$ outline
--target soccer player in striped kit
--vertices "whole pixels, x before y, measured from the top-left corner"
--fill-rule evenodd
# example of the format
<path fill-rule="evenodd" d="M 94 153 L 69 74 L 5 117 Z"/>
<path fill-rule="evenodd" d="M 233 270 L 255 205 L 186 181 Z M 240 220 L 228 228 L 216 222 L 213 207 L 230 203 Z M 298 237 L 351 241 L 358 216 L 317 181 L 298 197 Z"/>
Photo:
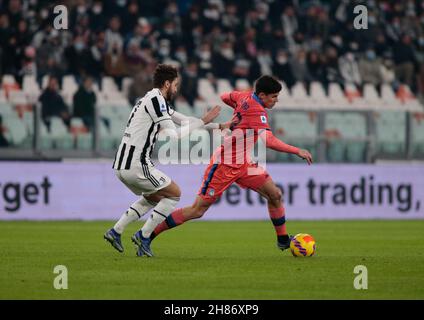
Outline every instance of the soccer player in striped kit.
<path fill-rule="evenodd" d="M 104 234 L 104 238 L 116 249 L 120 252 L 124 250 L 121 240 L 121 235 L 128 224 L 139 219 L 152 208 L 153 212 L 142 228 L 132 236 L 132 240 L 137 246 L 137 255 L 142 257 L 143 253 L 150 255 L 149 250 L 143 250 L 143 240 L 148 239 L 155 227 L 163 221 L 174 209 L 180 199 L 181 192 L 177 184 L 166 175 L 155 167 L 150 158 L 159 132 L 162 131 L 173 139 L 178 139 L 188 134 L 193 130 L 204 127 L 208 129 L 223 129 L 226 124 L 222 125 L 210 122 L 220 113 L 220 107 L 216 106 L 206 113 L 202 119 L 186 116 L 170 108 L 168 102 L 177 94 L 179 77 L 177 69 L 171 65 L 159 64 L 155 70 L 153 78 L 154 88 L 136 103 L 131 112 L 125 131 L 114 160 L 113 167 L 117 176 L 134 194 L 139 195 L 140 199 L 133 203 L 114 226 Z M 178 133 L 175 124 L 189 123 L 182 126 Z"/>
<path fill-rule="evenodd" d="M 278 96 L 282 86 L 276 78 L 265 75 L 256 80 L 254 92 L 242 92 L 234 91 L 221 95 L 222 101 L 234 109 L 232 126 L 233 134 L 225 139 L 222 145 L 215 151 L 205 172 L 203 182 L 198 192 L 198 196 L 192 206 L 177 209 L 162 222 L 153 232 L 150 238 L 145 242 L 149 243 L 163 231 L 173 228 L 189 220 L 201 217 L 233 182 L 244 188 L 248 188 L 257 192 L 267 199 L 268 210 L 270 218 L 274 226 L 277 237 L 277 247 L 282 250 L 290 248 L 290 239 L 286 229 L 285 209 L 283 205 L 282 194 L 269 175 L 263 168 L 251 162 L 250 155 L 254 146 L 260 137 L 267 147 L 277 151 L 295 154 L 306 160 L 308 164 L 312 164 L 312 155 L 307 151 L 287 144 L 275 137 L 269 126 L 267 109 L 272 109 L 278 100 Z"/>

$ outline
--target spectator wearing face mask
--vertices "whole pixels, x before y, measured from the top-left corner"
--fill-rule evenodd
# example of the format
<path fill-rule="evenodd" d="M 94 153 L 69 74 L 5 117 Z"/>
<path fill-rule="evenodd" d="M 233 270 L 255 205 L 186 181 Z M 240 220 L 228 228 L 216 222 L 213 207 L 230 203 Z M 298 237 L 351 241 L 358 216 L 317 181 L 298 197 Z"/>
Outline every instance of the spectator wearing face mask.
<path fill-rule="evenodd" d="M 90 77 L 86 77 L 73 97 L 73 116 L 81 118 L 88 129 L 91 130 L 94 124 L 96 98 L 96 96 L 92 89 L 93 81 Z"/>
<path fill-rule="evenodd" d="M 91 9 L 89 12 L 89 15 L 90 27 L 93 32 L 97 32 L 101 30 L 105 30 L 107 24 L 107 20 L 103 10 L 103 1 L 97 0 L 95 0 Z"/>
<path fill-rule="evenodd" d="M 182 74 L 182 78 L 181 95 L 186 99 L 190 106 L 194 106 L 194 102 L 198 97 L 197 92 L 199 79 L 198 72 L 198 67 L 196 61 L 190 61 L 184 70 Z"/>
<path fill-rule="evenodd" d="M 414 68 L 417 63 L 412 45 L 411 37 L 408 35 L 403 35 L 400 41 L 396 43 L 393 49 L 393 56 L 395 64 L 395 71 L 396 77 L 400 82 L 405 84 L 412 88 L 414 85 L 413 79 L 414 75 Z"/>
<path fill-rule="evenodd" d="M 235 59 L 235 55 L 233 46 L 230 41 L 226 41 L 221 44 L 220 50 L 215 54 L 214 59 L 214 73 L 217 78 L 223 78 L 230 79 L 232 76 L 232 72 L 234 67 Z"/>
<path fill-rule="evenodd" d="M 61 118 L 68 127 L 70 123 L 70 116 L 68 108 L 58 90 L 59 88 L 57 78 L 51 76 L 49 79 L 48 86 L 39 97 L 39 101 L 41 102 L 41 115 L 44 122 L 50 131 L 50 123 L 51 117 L 57 117 Z"/>
<path fill-rule="evenodd" d="M 365 51 L 364 56 L 360 59 L 358 64 L 359 70 L 362 80 L 364 84 L 371 84 L 378 88 L 382 82 L 381 71 L 381 60 L 376 55 L 375 51 L 371 48 Z"/>
<path fill-rule="evenodd" d="M 326 74 L 326 70 L 323 63 L 322 59 L 317 51 L 310 51 L 307 58 L 307 63 L 308 69 L 311 79 L 311 81 L 314 81 L 321 82 L 326 91 L 328 87 L 328 83 Z"/>
<path fill-rule="evenodd" d="M 88 60 L 89 62 L 90 55 L 89 51 L 86 46 L 86 40 L 81 36 L 75 36 L 74 40 L 72 45 L 65 49 L 64 55 L 68 62 L 68 73 L 72 74 L 76 77 L 77 81 L 80 77 L 80 76 L 86 73 L 87 66 Z"/>
<path fill-rule="evenodd" d="M 385 57 L 384 57 L 382 62 L 380 66 L 381 79 L 383 84 L 388 84 L 394 86 L 395 84 L 395 77 L 394 64 L 392 59 L 388 56 L 387 56 Z"/>
<path fill-rule="evenodd" d="M 361 86 L 362 81 L 361 76 L 359 70 L 358 64 L 355 57 L 354 53 L 351 51 L 347 51 L 343 56 L 339 58 L 339 68 L 345 84 L 353 84 L 357 86 Z"/>
<path fill-rule="evenodd" d="M 276 76 L 285 83 L 288 89 L 291 89 L 294 85 L 296 81 L 292 71 L 292 69 L 288 61 L 288 56 L 286 51 L 281 49 L 279 50 L 278 50 L 274 60 L 273 68 L 273 72 L 275 76 Z"/>
<path fill-rule="evenodd" d="M 296 54 L 290 61 L 291 68 L 293 72 L 294 77 L 297 82 L 301 82 L 308 86 L 308 85 L 312 79 L 312 78 L 309 72 L 308 65 L 306 59 L 306 51 L 302 49 L 300 49 Z"/>
<path fill-rule="evenodd" d="M 212 72 L 212 53 L 210 44 L 207 43 L 203 43 L 200 47 L 197 53 L 197 57 L 199 61 L 199 73 L 200 77 L 204 77 L 207 73 Z"/>
<path fill-rule="evenodd" d="M 114 16 L 110 19 L 109 23 L 109 27 L 106 31 L 105 34 L 106 50 L 107 52 L 111 52 L 112 50 L 117 49 L 118 51 L 122 51 L 123 47 L 123 39 L 120 33 L 121 23 L 120 17 L 118 16 Z"/>
<path fill-rule="evenodd" d="M 182 45 L 181 45 L 177 47 L 174 53 L 173 57 L 176 61 L 182 65 L 186 65 L 188 61 L 188 56 L 186 48 Z"/>

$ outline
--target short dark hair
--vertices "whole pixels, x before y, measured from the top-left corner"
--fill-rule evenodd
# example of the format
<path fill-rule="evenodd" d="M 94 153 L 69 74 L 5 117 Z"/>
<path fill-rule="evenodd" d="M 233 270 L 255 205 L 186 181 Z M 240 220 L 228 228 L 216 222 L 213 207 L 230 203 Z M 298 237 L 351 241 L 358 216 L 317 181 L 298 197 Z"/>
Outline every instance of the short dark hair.
<path fill-rule="evenodd" d="M 153 79 L 153 84 L 155 88 L 162 88 L 164 84 L 167 80 L 171 82 L 176 78 L 178 77 L 178 72 L 177 68 L 171 65 L 165 64 L 159 64 L 156 68 L 154 72 Z"/>
<path fill-rule="evenodd" d="M 278 80 L 278 79 L 272 76 L 266 75 L 262 76 L 256 80 L 255 85 L 255 93 L 258 94 L 262 92 L 263 93 L 268 94 L 272 94 L 280 92 L 282 88 L 282 86 Z"/>

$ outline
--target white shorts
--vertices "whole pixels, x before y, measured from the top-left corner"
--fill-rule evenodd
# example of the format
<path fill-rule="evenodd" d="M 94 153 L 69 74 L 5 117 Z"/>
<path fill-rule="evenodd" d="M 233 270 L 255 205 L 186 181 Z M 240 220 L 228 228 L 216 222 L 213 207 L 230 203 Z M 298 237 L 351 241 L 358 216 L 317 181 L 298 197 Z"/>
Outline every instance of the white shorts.
<path fill-rule="evenodd" d="M 115 170 L 115 173 L 120 180 L 136 195 L 149 195 L 154 193 L 166 187 L 170 184 L 172 180 L 165 174 L 153 166 L 145 165 L 141 164 L 138 160 L 137 162 L 132 164 L 130 169 L 126 170 Z"/>

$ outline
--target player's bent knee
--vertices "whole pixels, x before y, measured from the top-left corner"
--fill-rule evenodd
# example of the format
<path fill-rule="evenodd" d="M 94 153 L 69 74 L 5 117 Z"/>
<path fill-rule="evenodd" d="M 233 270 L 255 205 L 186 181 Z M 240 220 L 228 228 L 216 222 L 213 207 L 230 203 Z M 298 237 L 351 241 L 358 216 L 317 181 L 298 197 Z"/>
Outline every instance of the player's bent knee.
<path fill-rule="evenodd" d="M 269 201 L 274 202 L 272 203 L 281 202 L 282 200 L 282 193 L 280 189 L 279 188 L 275 188 L 275 189 L 271 191 L 268 195 Z"/>

